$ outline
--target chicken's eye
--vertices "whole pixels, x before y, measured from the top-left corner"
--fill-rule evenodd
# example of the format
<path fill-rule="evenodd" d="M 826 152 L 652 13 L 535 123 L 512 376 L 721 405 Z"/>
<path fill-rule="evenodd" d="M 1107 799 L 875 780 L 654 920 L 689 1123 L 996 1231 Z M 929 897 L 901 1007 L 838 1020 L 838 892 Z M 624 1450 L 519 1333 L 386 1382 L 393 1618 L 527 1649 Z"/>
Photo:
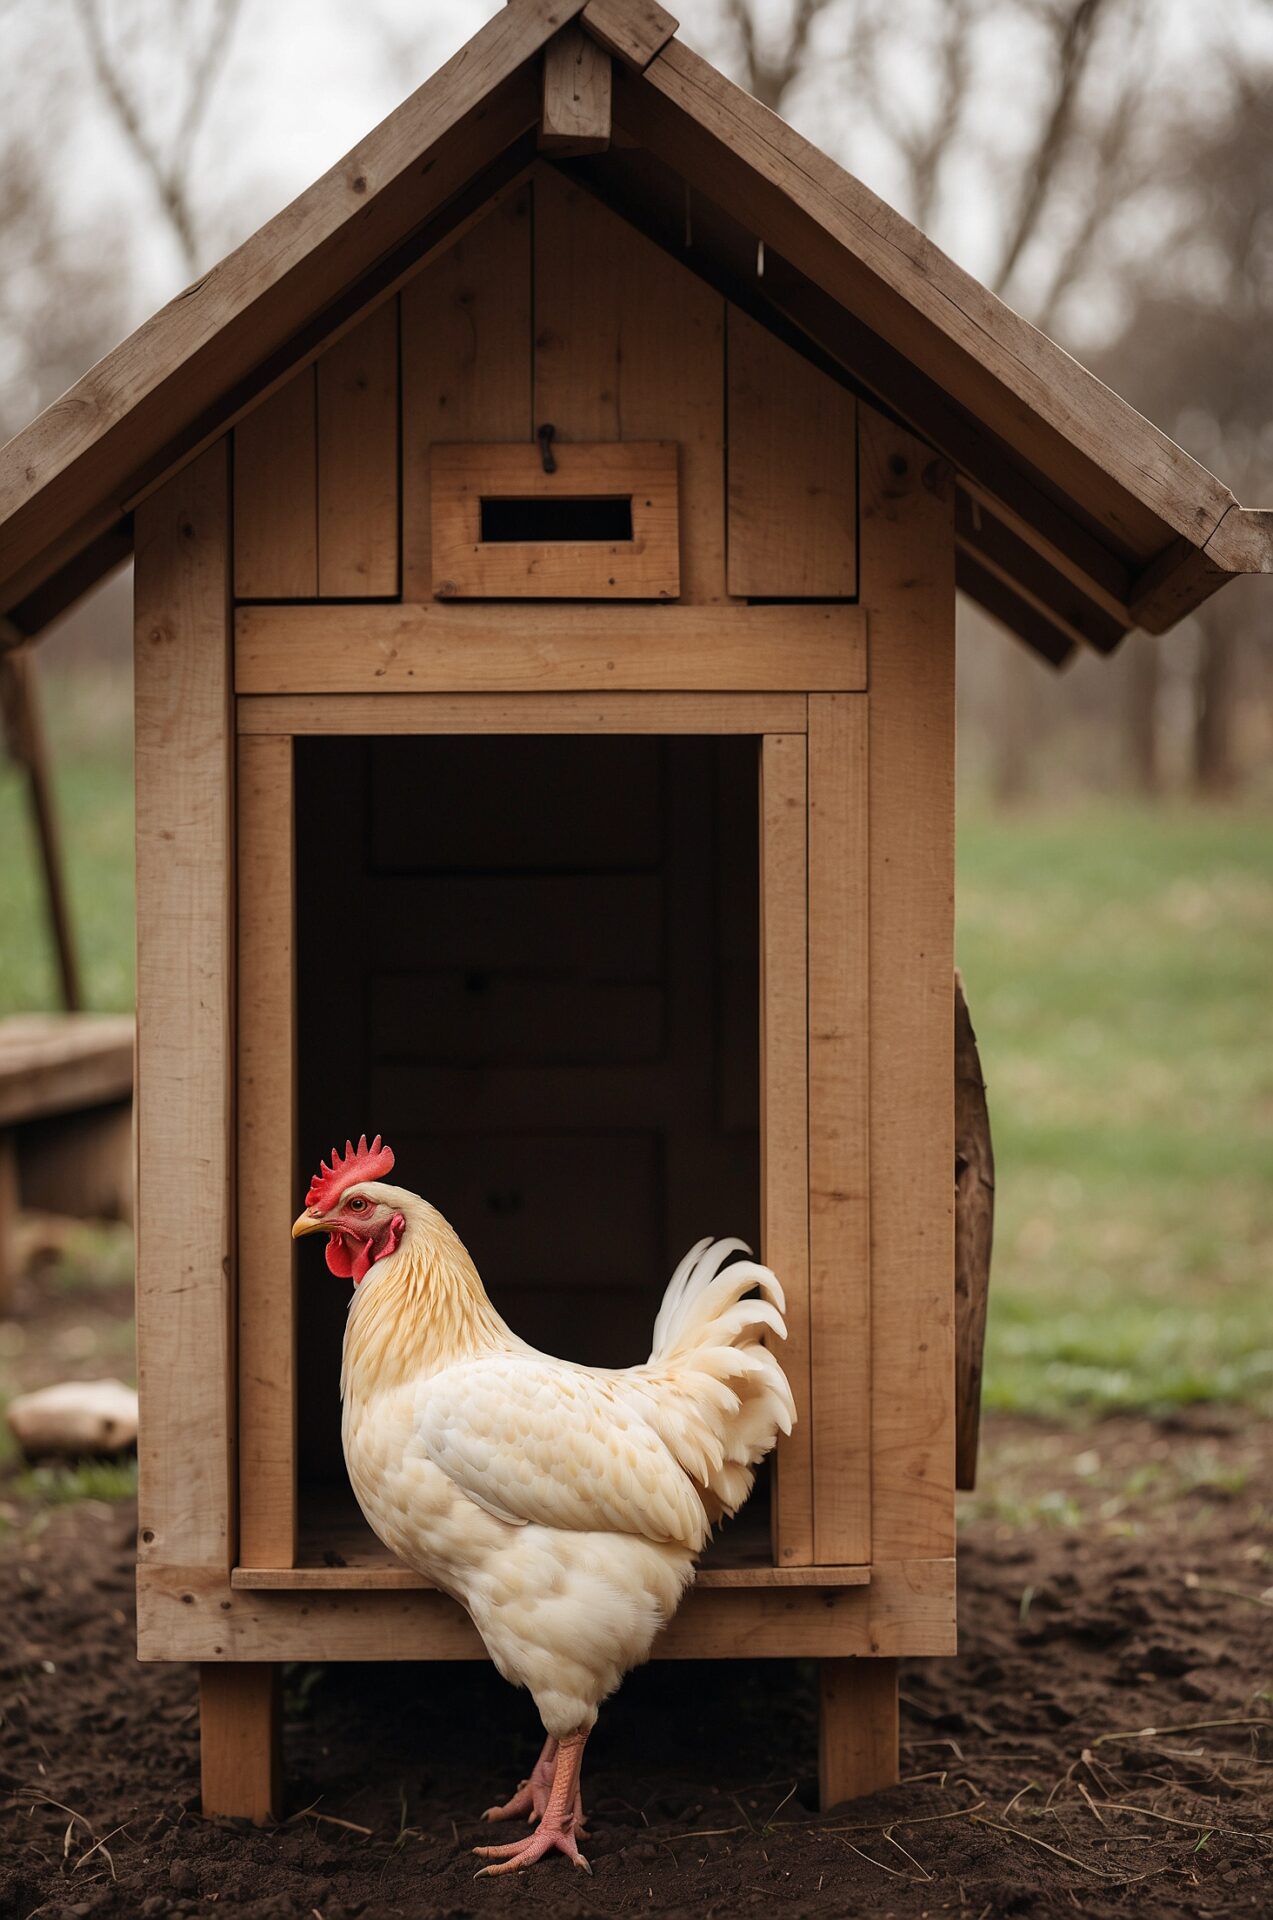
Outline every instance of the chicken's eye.
<path fill-rule="evenodd" d="M 351 1199 L 349 1203 L 351 1210 L 360 1211 L 365 1209 L 368 1203 L 364 1197 L 356 1196 Z"/>

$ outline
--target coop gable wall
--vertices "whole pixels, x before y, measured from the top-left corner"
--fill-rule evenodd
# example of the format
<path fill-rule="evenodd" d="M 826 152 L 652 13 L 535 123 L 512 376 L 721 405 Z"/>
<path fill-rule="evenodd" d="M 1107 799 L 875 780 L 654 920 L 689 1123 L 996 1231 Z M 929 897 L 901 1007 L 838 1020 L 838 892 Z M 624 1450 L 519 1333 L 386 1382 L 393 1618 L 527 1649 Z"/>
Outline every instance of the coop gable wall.
<path fill-rule="evenodd" d="M 501 195 L 395 294 L 367 310 L 333 345 L 240 421 L 234 431 L 234 583 L 238 602 L 385 600 L 424 604 L 434 599 L 429 448 L 440 443 L 533 442 L 537 427 L 550 422 L 560 443 L 671 442 L 678 448 L 680 605 L 723 606 L 748 600 L 853 601 L 857 595 L 857 408 L 851 393 L 556 169 L 541 162 Z"/>

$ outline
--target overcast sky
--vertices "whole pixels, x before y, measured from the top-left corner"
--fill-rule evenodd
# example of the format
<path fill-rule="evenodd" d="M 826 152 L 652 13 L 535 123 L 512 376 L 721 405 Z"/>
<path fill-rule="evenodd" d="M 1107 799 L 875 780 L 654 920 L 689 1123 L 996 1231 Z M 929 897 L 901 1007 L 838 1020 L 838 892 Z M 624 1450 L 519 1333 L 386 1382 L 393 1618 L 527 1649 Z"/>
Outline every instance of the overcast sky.
<path fill-rule="evenodd" d="M 230 52 L 197 147 L 196 189 L 205 258 L 215 259 L 330 166 L 499 8 L 490 0 L 243 0 Z M 63 73 L 55 165 L 57 218 L 76 242 L 93 246 L 104 217 L 126 211 L 139 250 L 129 265 L 128 303 L 133 324 L 184 283 L 182 261 L 155 213 L 153 194 L 107 111 L 83 83 L 87 70 L 75 0 L 0 0 L 0 114 L 39 116 L 54 111 L 41 91 L 55 66 Z M 972 270 L 985 274 L 992 223 L 989 204 L 1038 105 L 1034 47 L 990 23 L 998 38 L 981 46 L 986 104 L 939 212 L 938 239 Z M 1143 0 L 1151 20 L 1151 57 L 1161 73 L 1161 112 L 1168 115 L 1176 87 L 1206 88 L 1216 37 L 1238 36 L 1252 59 L 1273 59 L 1273 4 L 1268 0 Z M 211 13 L 216 0 L 105 0 L 107 20 L 118 36 L 139 19 L 147 24 L 128 51 L 138 90 L 158 122 L 179 109 L 171 84 L 181 45 Z M 833 15 L 810 84 L 791 104 L 791 118 L 890 200 L 900 192 L 885 147 L 863 137 L 851 90 L 835 72 Z M 681 7 L 683 37 L 711 56 L 729 58 L 716 0 L 690 0 Z M 893 82 L 903 112 L 923 113 L 923 67 L 902 38 Z M 1089 296 L 1073 330 L 1096 339 L 1114 316 L 1102 312 L 1099 293 Z M 896 0 L 899 18 L 915 18 L 917 42 L 937 0 Z M 772 18 L 780 23 L 790 0 L 769 0 Z M 1117 85 L 1116 56 L 1102 79 Z"/>

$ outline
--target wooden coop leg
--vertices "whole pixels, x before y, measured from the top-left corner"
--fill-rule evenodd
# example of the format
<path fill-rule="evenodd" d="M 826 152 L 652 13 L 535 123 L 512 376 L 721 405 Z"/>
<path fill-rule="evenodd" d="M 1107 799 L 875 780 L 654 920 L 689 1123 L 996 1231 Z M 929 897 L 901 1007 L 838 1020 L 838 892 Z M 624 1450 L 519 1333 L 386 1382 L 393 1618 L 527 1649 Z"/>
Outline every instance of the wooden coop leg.
<path fill-rule="evenodd" d="M 820 1801 L 823 1810 L 896 1784 L 899 1779 L 897 1661 L 889 1658 L 849 1657 L 820 1660 L 819 1773 Z"/>
<path fill-rule="evenodd" d="M 214 1662 L 200 1665 L 201 1791 L 203 1814 L 247 1819 L 260 1826 L 282 1813 L 281 1722 L 280 1668 L 274 1663 Z"/>

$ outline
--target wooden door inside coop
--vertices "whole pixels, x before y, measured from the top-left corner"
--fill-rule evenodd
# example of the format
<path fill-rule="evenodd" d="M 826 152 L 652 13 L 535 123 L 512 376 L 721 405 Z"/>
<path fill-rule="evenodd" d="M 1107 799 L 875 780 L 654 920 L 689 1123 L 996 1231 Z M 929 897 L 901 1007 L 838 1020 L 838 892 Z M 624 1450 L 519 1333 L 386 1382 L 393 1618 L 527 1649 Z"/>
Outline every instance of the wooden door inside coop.
<path fill-rule="evenodd" d="M 564 1358 L 620 1366 L 645 1359 L 661 1292 L 679 1256 L 704 1233 L 760 1241 L 760 742 L 754 737 L 577 736 L 319 738 L 295 742 L 298 1149 L 302 1175 L 348 1133 L 381 1131 L 397 1153 L 395 1178 L 434 1201 L 461 1233 L 500 1312 L 530 1342 Z M 350 1539 L 355 1520 L 342 1464 L 336 1391 L 347 1288 L 301 1254 L 298 1305 L 298 1498 L 301 1539 Z M 748 1505 L 747 1552 L 769 1559 L 768 1472 Z"/>

